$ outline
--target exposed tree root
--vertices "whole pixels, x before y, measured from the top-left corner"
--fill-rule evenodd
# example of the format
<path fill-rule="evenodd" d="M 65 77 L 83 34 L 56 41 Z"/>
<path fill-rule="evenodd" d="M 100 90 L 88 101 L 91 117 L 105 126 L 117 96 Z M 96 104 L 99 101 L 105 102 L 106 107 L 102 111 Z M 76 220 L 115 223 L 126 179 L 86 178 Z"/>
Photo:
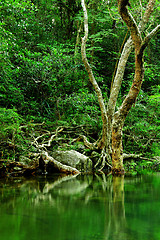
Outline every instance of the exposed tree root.
<path fill-rule="evenodd" d="M 66 150 L 70 149 L 70 146 L 73 145 L 78 148 L 79 144 L 74 144 L 79 141 L 86 147 L 86 150 L 90 149 L 90 151 L 86 151 L 86 153 L 89 153 L 92 160 L 94 164 L 94 169 L 102 173 L 104 169 L 108 169 L 112 170 L 112 166 L 110 156 L 106 148 L 107 147 L 99 147 L 100 143 L 102 140 L 102 135 L 97 141 L 89 136 L 93 136 L 93 130 L 91 126 L 83 126 L 85 125 L 77 126 L 62 126 L 58 127 L 55 131 L 50 131 L 46 130 L 46 125 L 45 127 L 43 122 L 42 124 L 35 124 L 36 127 L 27 132 L 28 136 L 30 136 L 30 142 L 28 143 L 32 146 L 37 149 L 33 152 L 31 147 L 30 153 L 28 150 L 28 157 L 33 165 L 28 167 L 23 165 L 17 164 L 13 166 L 13 171 L 10 173 L 14 175 L 14 167 L 15 169 L 15 176 L 22 173 L 27 174 L 37 174 L 40 168 L 42 173 L 46 173 L 51 167 L 51 172 L 60 172 L 66 174 L 76 174 L 80 171 L 70 166 L 65 165 L 51 157 L 49 153 L 54 148 L 54 144 L 57 147 L 62 146 L 66 147 Z M 124 161 L 132 159 L 136 161 L 143 160 L 155 162 L 157 160 L 153 158 L 149 159 L 141 156 L 143 155 L 129 154 L 123 154 Z M 27 125 L 21 127 L 22 135 L 25 139 Z M 82 148 L 83 154 L 85 154 L 85 148 Z M 19 148 L 15 144 L 14 148 Z M 9 166 L 12 168 L 13 163 Z M 34 162 L 38 163 L 34 166 Z M 91 155 L 95 152 L 95 154 Z M 31 160 L 34 159 L 33 162 Z"/>
<path fill-rule="evenodd" d="M 84 145 L 88 148 L 92 150 L 97 149 L 98 149 L 97 144 L 98 146 L 98 142 L 99 140 L 93 143 L 91 143 L 88 141 L 86 136 L 82 135 L 79 136 L 79 137 L 73 140 L 72 141 L 71 143 L 78 141 L 84 140 L 83 141 Z"/>
<path fill-rule="evenodd" d="M 53 142 L 53 140 L 57 137 L 58 133 L 62 132 L 63 131 L 63 127 L 58 127 L 54 133 L 55 134 L 51 133 L 50 134 L 51 136 L 48 141 L 42 144 L 39 144 L 38 141 L 40 139 L 49 134 L 50 133 L 46 133 L 42 135 L 37 137 L 38 138 L 34 138 L 34 136 L 32 136 L 34 139 L 35 140 L 31 143 L 34 145 L 40 150 L 41 149 L 46 149 L 47 151 L 46 147 L 50 147 L 52 142 Z M 52 134 L 54 135 L 51 135 Z"/>
<path fill-rule="evenodd" d="M 134 159 L 136 161 L 140 160 L 144 160 L 154 162 L 157 160 L 153 158 L 148 158 L 144 157 L 140 154 L 136 155 L 138 154 L 125 154 L 124 152 L 123 156 L 123 160 L 129 160 L 130 158 L 130 160 Z"/>
<path fill-rule="evenodd" d="M 98 170 L 98 171 L 102 171 L 104 168 L 106 166 L 110 168 L 112 168 L 112 167 L 109 163 L 106 151 L 105 152 L 105 148 L 103 148 L 101 152 L 101 155 L 94 167 L 99 169 Z M 99 168 L 98 166 L 99 164 Z"/>
<path fill-rule="evenodd" d="M 44 160 L 44 170 L 46 170 L 47 166 L 47 165 L 52 166 L 57 170 L 62 173 L 71 174 L 75 174 L 80 173 L 77 169 L 67 165 L 65 165 L 57 161 L 52 157 L 48 155 L 48 152 L 43 151 L 41 155 L 41 158 L 40 158 L 43 162 Z"/>
<path fill-rule="evenodd" d="M 79 141 L 82 141 L 87 149 L 94 150 L 100 150 L 99 145 L 101 144 L 99 144 L 102 140 L 101 138 L 96 141 L 92 143 L 89 141 L 85 135 L 81 134 L 76 138 L 72 139 L 70 138 L 66 138 L 66 135 L 69 135 L 73 133 L 75 134 L 75 133 L 78 128 L 78 133 L 81 132 L 87 132 L 85 131 L 84 130 L 84 126 L 66 127 L 62 126 L 64 127 L 58 127 L 55 132 L 51 132 L 47 131 L 47 133 L 45 133 L 35 138 L 32 134 L 32 136 L 33 140 L 32 145 L 34 145 L 37 149 L 39 153 L 43 155 L 43 160 L 44 160 L 46 164 L 48 160 L 52 161 L 52 164 L 54 164 L 56 169 L 61 172 L 80 172 L 76 169 L 68 168 L 67 166 L 60 163 L 48 155 L 48 150 L 47 148 L 51 146 L 54 141 L 56 141 L 60 140 L 64 142 L 66 142 L 66 139 L 68 139 L 67 142 L 70 144 L 72 144 Z M 112 168 L 112 167 L 109 163 L 109 157 L 107 156 L 106 149 L 102 147 L 100 157 L 97 162 L 95 166 L 99 171 L 103 170 L 105 166 Z M 65 138 L 61 137 L 58 137 L 59 134 L 64 134 L 65 132 Z M 45 139 L 49 136 L 47 135 L 51 136 L 47 140 Z"/>

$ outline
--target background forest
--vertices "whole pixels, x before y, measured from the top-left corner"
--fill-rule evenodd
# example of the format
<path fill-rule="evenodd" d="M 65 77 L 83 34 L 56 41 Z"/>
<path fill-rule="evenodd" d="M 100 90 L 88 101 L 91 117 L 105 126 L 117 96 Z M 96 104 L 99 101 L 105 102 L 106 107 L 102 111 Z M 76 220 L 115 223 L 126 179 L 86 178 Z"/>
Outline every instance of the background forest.
<path fill-rule="evenodd" d="M 101 133 L 102 124 L 100 111 L 96 96 L 90 83 L 82 62 L 80 49 L 83 32 L 83 14 L 80 0 L 34 0 L 30 1 L 10 0 L 2 0 L 0 4 L 0 34 L 1 38 L 0 53 L 0 159 L 17 159 L 21 155 L 36 150 L 30 144 L 30 138 L 41 132 L 48 131 L 53 131 L 59 126 L 83 126 L 89 139 L 98 139 Z M 160 156 L 160 34 L 160 30 L 149 44 L 145 52 L 145 74 L 142 88 L 136 103 L 127 117 L 124 128 L 123 146 L 126 153 L 141 153 L 147 157 Z M 87 55 L 99 85 L 107 102 L 114 75 L 123 44 L 129 36 L 127 28 L 122 21 L 118 12 L 116 1 L 104 1 L 88 0 L 89 38 L 87 45 Z M 134 70 L 134 54 L 131 54 L 126 69 L 117 105 L 119 107 L 128 91 L 132 81 Z M 138 22 L 145 9 L 147 1 L 130 1 L 132 7 L 131 12 Z M 148 31 L 160 22 L 160 5 L 157 0 L 155 10 L 147 27 Z M 55 141 L 52 148 L 62 147 L 60 141 Z M 76 144 L 70 147 L 76 149 Z M 62 146 L 66 150 L 67 144 Z"/>

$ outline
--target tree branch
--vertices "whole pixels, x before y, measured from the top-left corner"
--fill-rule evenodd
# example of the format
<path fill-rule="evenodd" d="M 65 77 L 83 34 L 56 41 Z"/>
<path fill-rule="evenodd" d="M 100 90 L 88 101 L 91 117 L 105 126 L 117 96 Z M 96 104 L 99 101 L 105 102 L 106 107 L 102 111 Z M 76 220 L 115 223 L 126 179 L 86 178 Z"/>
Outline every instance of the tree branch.
<path fill-rule="evenodd" d="M 153 11 L 154 6 L 155 2 L 155 0 L 150 0 L 146 8 L 146 10 L 142 19 L 139 24 L 139 26 L 138 26 L 140 31 L 143 31 L 146 24 L 149 20 L 150 16 Z"/>
<path fill-rule="evenodd" d="M 124 74 L 125 67 L 129 56 L 134 46 L 131 35 L 125 44 L 121 55 L 119 60 L 115 76 L 113 82 L 107 107 L 108 125 L 108 130 L 110 136 L 111 134 L 111 125 L 113 117 L 114 111 L 115 113 L 115 108 L 118 96 L 122 82 Z M 154 3 L 155 5 L 155 0 L 149 0 L 149 2 L 146 8 L 144 15 L 139 24 L 138 27 L 141 33 L 143 31 L 148 21 L 150 16 L 153 11 Z"/>
<path fill-rule="evenodd" d="M 118 2 L 118 6 L 119 12 L 123 20 L 126 24 L 128 28 L 129 28 L 131 32 L 131 36 L 136 49 L 140 44 L 141 44 L 142 40 L 141 34 L 137 25 L 137 24 L 134 19 L 130 12 L 128 10 L 126 6 L 126 0 L 119 0 Z"/>
<path fill-rule="evenodd" d="M 160 27 L 160 25 L 159 25 L 151 31 L 144 39 L 141 45 L 141 47 L 138 54 L 141 55 L 143 51 L 144 51 L 148 44 L 155 34 L 159 31 Z"/>
<path fill-rule="evenodd" d="M 83 9 L 84 15 L 84 28 L 85 34 L 83 38 L 82 39 L 81 51 L 82 59 L 83 62 L 86 70 L 88 74 L 90 82 L 91 82 L 94 88 L 97 95 L 100 108 L 101 112 L 102 119 L 103 125 L 103 130 L 102 137 L 103 141 L 101 142 L 105 142 L 106 141 L 107 131 L 107 124 L 108 120 L 107 116 L 106 109 L 103 98 L 101 90 L 95 78 L 89 63 L 88 62 L 86 55 L 86 44 L 88 36 L 88 19 L 87 10 L 85 4 L 85 0 L 81 0 L 81 4 Z"/>

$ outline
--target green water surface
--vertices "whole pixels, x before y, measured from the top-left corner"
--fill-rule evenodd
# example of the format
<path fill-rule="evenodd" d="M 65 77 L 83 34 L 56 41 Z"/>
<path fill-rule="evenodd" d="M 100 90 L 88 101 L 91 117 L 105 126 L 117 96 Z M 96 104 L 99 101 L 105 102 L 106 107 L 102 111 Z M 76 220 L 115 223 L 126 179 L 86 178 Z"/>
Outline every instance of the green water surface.
<path fill-rule="evenodd" d="M 73 176 L 62 177 L 57 175 L 50 177 L 43 177 L 26 180 L 22 178 L 0 180 L 0 240 L 133 240 L 160 240 L 160 174 L 153 174 L 144 176 L 132 177 L 106 177 L 105 175 Z"/>

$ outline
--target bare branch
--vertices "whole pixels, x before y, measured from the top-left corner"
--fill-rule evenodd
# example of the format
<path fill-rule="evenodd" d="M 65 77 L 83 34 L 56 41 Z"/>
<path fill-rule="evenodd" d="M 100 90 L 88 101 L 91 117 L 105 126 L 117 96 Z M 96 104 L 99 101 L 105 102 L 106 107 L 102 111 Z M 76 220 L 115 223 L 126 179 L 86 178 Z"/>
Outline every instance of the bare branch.
<path fill-rule="evenodd" d="M 142 18 L 142 10 L 143 6 L 142 5 L 142 1 L 140 0 L 139 1 L 141 9 L 141 20 Z"/>
<path fill-rule="evenodd" d="M 159 25 L 151 31 L 145 38 L 142 43 L 141 46 L 139 53 L 139 54 L 143 54 L 142 53 L 145 49 L 150 41 L 153 37 L 154 35 L 155 37 L 155 34 L 159 31 L 160 27 L 160 25 Z"/>
<path fill-rule="evenodd" d="M 86 55 L 86 43 L 88 36 L 88 19 L 87 10 L 85 4 L 85 0 L 81 0 L 81 4 L 83 9 L 84 15 L 84 26 L 85 34 L 83 38 L 82 39 L 81 51 L 82 59 L 83 62 L 89 77 L 89 79 L 93 86 L 97 95 L 102 117 L 103 127 L 102 141 L 103 143 L 106 142 L 107 130 L 107 124 L 108 120 L 107 116 L 106 109 L 103 98 L 101 90 L 95 78 L 90 65 L 88 62 Z"/>
<path fill-rule="evenodd" d="M 85 37 L 84 35 L 83 40 L 86 44 L 86 42 L 88 38 L 88 20 L 87 9 L 85 4 L 85 0 L 81 0 L 81 4 L 83 9 L 84 17 L 84 25 Z"/>

